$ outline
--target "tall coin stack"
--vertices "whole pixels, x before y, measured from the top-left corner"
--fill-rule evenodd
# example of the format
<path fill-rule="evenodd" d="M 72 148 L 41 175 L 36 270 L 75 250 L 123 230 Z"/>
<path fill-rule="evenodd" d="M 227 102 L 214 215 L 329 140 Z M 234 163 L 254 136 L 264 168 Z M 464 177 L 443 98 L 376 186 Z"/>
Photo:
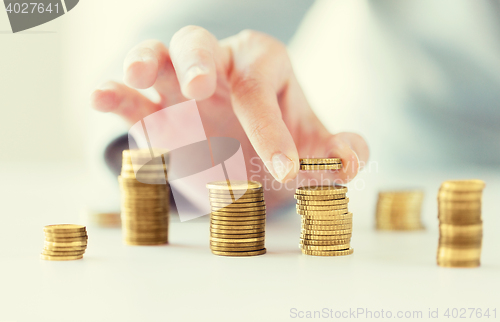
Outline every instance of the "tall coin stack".
<path fill-rule="evenodd" d="M 259 182 L 251 181 L 215 181 L 207 184 L 211 207 L 210 236 L 210 247 L 213 254 L 225 256 L 252 256 L 266 254 L 265 241 L 265 226 L 266 210 L 262 186 Z"/>
<path fill-rule="evenodd" d="M 485 186 L 484 182 L 480 180 L 462 180 L 460 181 L 447 181 L 442 184 L 438 193 L 438 212 L 440 237 L 437 255 L 437 265 L 445 267 L 476 267 L 480 265 L 480 261 L 482 242 L 482 218 L 481 214 L 482 192 Z"/>
<path fill-rule="evenodd" d="M 424 195 L 422 191 L 415 190 L 413 191 L 387 191 L 379 193 L 376 211 L 376 228 L 382 230 L 419 230 L 424 228 L 421 222 L 421 208 Z"/>
<path fill-rule="evenodd" d="M 85 226 L 70 224 L 62 224 L 58 225 L 49 225 L 44 227 L 45 241 L 43 250 L 41 254 L 41 259 L 55 261 L 77 260 L 83 258 L 83 255 L 87 247 L 87 242 L 88 238 Z"/>
<path fill-rule="evenodd" d="M 118 178 L 122 197 L 121 215 L 124 243 L 131 245 L 156 245 L 168 243 L 169 213 L 169 189 L 167 184 L 167 168 L 165 158 L 163 154 L 160 157 L 152 158 L 150 150 L 123 150 L 122 169 L 121 174 Z M 162 151 L 156 150 L 154 154 L 159 155 Z M 134 172 L 134 167 L 139 168 L 139 165 L 143 165 Z"/>
<path fill-rule="evenodd" d="M 307 186 L 296 189 L 295 199 L 297 199 L 297 212 L 302 218 L 302 227 L 300 239 L 300 246 L 303 254 L 318 256 L 340 256 L 353 254 L 353 250 L 350 246 L 350 241 L 352 233 L 352 213 L 349 213 L 347 207 L 349 200 L 346 196 L 347 188 L 342 186 L 330 185 L 332 186 Z"/>

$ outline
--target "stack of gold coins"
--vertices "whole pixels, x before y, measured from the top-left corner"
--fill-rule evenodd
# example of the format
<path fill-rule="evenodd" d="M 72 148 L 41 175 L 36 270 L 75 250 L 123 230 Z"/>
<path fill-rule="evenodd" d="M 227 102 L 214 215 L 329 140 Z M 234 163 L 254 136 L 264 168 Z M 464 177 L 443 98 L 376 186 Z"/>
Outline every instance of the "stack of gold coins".
<path fill-rule="evenodd" d="M 342 168 L 341 158 L 307 158 L 309 159 L 303 158 L 305 159 L 300 159 L 300 170 L 310 171 L 313 170 L 335 170 Z"/>
<path fill-rule="evenodd" d="M 424 195 L 422 191 L 416 190 L 406 191 L 387 191 L 379 193 L 376 211 L 376 228 L 382 230 L 419 230 L 424 228 L 421 222 L 421 209 L 423 197 Z"/>
<path fill-rule="evenodd" d="M 163 153 L 157 158 L 152 158 L 149 150 L 123 150 L 122 169 L 121 175 L 118 178 L 122 196 L 121 216 L 124 242 L 130 245 L 156 245 L 168 243 L 169 213 L 169 189 L 167 184 L 167 167 Z M 159 155 L 158 150 L 154 155 Z"/>
<path fill-rule="evenodd" d="M 347 207 L 349 200 L 346 196 L 347 188 L 342 186 L 332 185 L 330 186 L 307 186 L 296 189 L 295 199 L 297 199 L 297 212 L 302 218 L 302 226 L 300 242 L 300 246 L 303 254 L 318 256 L 340 256 L 353 254 L 353 250 L 350 246 L 350 241 L 352 233 L 352 213 L 349 213 Z"/>
<path fill-rule="evenodd" d="M 482 242 L 482 218 L 481 214 L 482 192 L 485 186 L 484 182 L 480 180 L 462 180 L 460 181 L 447 181 L 442 184 L 438 194 L 438 213 L 440 235 L 437 256 L 437 265 L 445 267 L 476 267 L 480 265 L 480 261 Z"/>
<path fill-rule="evenodd" d="M 85 226 L 70 224 L 61 224 L 57 225 L 49 225 L 44 227 L 45 241 L 43 250 L 40 257 L 45 260 L 60 261 L 82 259 L 87 247 L 87 242 L 88 238 Z"/>
<path fill-rule="evenodd" d="M 210 238 L 210 247 L 213 254 L 225 256 L 250 256 L 266 254 L 265 241 L 265 226 L 266 210 L 262 186 L 259 182 L 251 181 L 219 181 L 208 183 L 209 195 L 211 207 Z"/>
<path fill-rule="evenodd" d="M 87 210 L 81 213 L 82 220 L 89 225 L 99 227 L 104 227 L 108 228 L 121 227 L 121 214 L 118 212 L 99 212 Z"/>

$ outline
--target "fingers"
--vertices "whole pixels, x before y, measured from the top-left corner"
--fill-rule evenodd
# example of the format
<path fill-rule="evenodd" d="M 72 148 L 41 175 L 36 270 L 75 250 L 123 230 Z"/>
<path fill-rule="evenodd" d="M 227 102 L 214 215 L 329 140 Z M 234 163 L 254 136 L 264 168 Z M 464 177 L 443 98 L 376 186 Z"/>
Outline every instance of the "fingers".
<path fill-rule="evenodd" d="M 112 112 L 122 117 L 131 124 L 134 124 L 146 116 L 161 109 L 161 106 L 152 102 L 136 90 L 115 82 L 108 82 L 103 85 L 92 93 L 90 98 L 93 108 L 102 112 Z"/>
<path fill-rule="evenodd" d="M 328 157 L 339 157 L 342 161 L 343 168 L 335 173 L 335 177 L 345 183 L 347 183 L 355 177 L 363 165 L 368 161 L 369 155 L 369 151 L 368 146 L 365 141 L 360 135 L 352 133 L 343 132 L 331 136 L 326 143 L 327 150 L 326 152 Z"/>
<path fill-rule="evenodd" d="M 164 63 L 168 58 L 168 54 L 166 48 L 159 42 L 148 40 L 132 48 L 126 56 L 124 63 L 124 83 L 133 88 L 144 89 L 149 88 L 155 83 L 160 65 Z"/>
<path fill-rule="evenodd" d="M 230 79 L 232 90 L 231 98 L 234 111 L 255 150 L 275 179 L 282 182 L 292 179 L 297 175 L 299 166 L 297 149 L 288 128 L 283 120 L 277 97 L 279 91 L 284 87 L 291 70 L 284 46 L 273 39 L 260 33 L 246 31 L 241 33 L 229 42 L 233 53 L 233 70 Z"/>
<path fill-rule="evenodd" d="M 174 104 L 181 101 L 182 97 L 176 74 L 170 58 L 169 52 L 163 43 L 157 40 L 146 40 L 130 50 L 124 61 L 124 83 L 133 88 L 142 89 L 148 88 L 153 86 L 161 96 L 163 106 Z"/>
<path fill-rule="evenodd" d="M 228 60 L 222 57 L 221 50 L 215 37 L 203 28 L 194 26 L 188 26 L 179 30 L 172 38 L 170 44 L 170 51 L 171 57 L 179 82 L 183 95 L 189 99 L 203 100 L 213 95 L 217 85 L 217 74 L 216 59 Z"/>

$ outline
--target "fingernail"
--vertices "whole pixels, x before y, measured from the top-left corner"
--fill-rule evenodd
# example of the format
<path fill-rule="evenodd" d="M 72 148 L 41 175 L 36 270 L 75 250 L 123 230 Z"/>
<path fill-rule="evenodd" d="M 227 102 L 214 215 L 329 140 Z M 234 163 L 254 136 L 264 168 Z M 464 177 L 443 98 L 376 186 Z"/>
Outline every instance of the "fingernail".
<path fill-rule="evenodd" d="M 147 62 L 152 60 L 156 58 L 154 54 L 154 53 L 149 50 L 138 50 L 140 51 L 135 51 L 129 58 L 131 63 L 132 62 Z"/>
<path fill-rule="evenodd" d="M 290 172 L 293 168 L 294 164 L 292 160 L 282 153 L 277 153 L 273 155 L 272 159 L 271 159 L 274 172 L 277 180 L 281 182 Z"/>
<path fill-rule="evenodd" d="M 96 88 L 99 90 L 103 91 L 113 89 L 113 85 L 109 82 L 105 82 L 101 84 Z"/>
<path fill-rule="evenodd" d="M 205 75 L 209 73 L 209 69 L 206 67 L 202 65 L 194 65 L 188 69 L 185 75 L 185 79 L 184 83 L 187 85 L 188 84 L 195 78 L 200 75 Z"/>

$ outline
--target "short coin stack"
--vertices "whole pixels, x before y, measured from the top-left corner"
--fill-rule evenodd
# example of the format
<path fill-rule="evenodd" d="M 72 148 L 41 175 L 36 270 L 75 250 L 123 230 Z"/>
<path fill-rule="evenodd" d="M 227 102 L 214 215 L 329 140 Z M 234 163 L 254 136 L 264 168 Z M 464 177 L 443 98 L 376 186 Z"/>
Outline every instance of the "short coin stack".
<path fill-rule="evenodd" d="M 416 190 L 410 190 L 406 191 L 390 191 L 380 192 L 378 196 L 378 200 L 376 212 L 376 228 L 382 230 L 419 230 L 424 228 L 421 222 L 421 209 L 423 197 L 424 195 L 422 191 Z"/>
<path fill-rule="evenodd" d="M 83 255 L 87 247 L 87 242 L 88 238 L 85 226 L 70 224 L 62 224 L 58 225 L 49 225 L 44 227 L 45 240 L 43 252 L 41 254 L 41 259 L 55 261 L 77 260 L 83 258 Z"/>
<path fill-rule="evenodd" d="M 215 181 L 207 184 L 211 207 L 210 238 L 210 247 L 213 254 L 225 256 L 250 256 L 266 254 L 265 241 L 265 226 L 266 210 L 262 186 L 259 182 L 251 181 Z"/>
<path fill-rule="evenodd" d="M 164 155 L 151 159 L 150 150 L 123 150 L 122 169 L 121 175 L 118 178 L 122 196 L 122 204 L 121 215 L 124 243 L 131 245 L 156 245 L 168 243 L 169 213 L 169 189 L 166 183 L 166 168 Z M 143 164 L 138 171 L 134 171 L 134 167 Z M 132 161 L 136 162 L 133 166 Z"/>
<path fill-rule="evenodd" d="M 352 213 L 349 213 L 347 207 L 349 200 L 346 196 L 347 188 L 342 186 L 332 185 L 330 186 L 307 186 L 296 189 L 295 199 L 297 199 L 297 212 L 302 218 L 302 226 L 300 242 L 300 246 L 303 254 L 318 256 L 340 256 L 353 254 L 353 250 L 350 246 L 350 241 L 352 233 Z"/>
<path fill-rule="evenodd" d="M 438 212 L 440 237 L 437 255 L 437 265 L 445 267 L 476 267 L 480 265 L 480 260 L 482 244 L 482 218 L 481 214 L 482 192 L 485 186 L 484 182 L 480 180 L 462 180 L 460 181 L 447 181 L 442 184 L 438 194 Z"/>
<path fill-rule="evenodd" d="M 307 159 L 300 159 L 300 170 L 310 171 L 311 170 L 335 170 L 342 168 L 341 158 L 311 158 Z"/>

